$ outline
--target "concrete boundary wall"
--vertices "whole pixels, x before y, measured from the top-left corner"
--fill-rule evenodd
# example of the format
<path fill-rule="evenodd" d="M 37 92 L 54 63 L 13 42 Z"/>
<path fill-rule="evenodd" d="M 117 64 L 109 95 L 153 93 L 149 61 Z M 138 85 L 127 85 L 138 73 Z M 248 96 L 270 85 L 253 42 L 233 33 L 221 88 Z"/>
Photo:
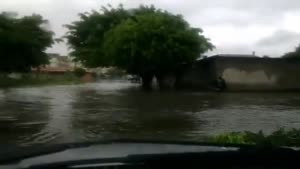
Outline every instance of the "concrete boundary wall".
<path fill-rule="evenodd" d="M 219 55 L 211 57 L 199 61 L 191 68 L 187 69 L 185 73 L 178 80 L 178 86 L 182 88 L 196 88 L 202 90 L 212 89 L 212 90 L 216 89 L 216 84 L 218 79 L 222 78 L 227 86 L 223 90 L 232 91 L 291 91 L 300 90 L 300 60 L 290 60 L 278 58 L 243 57 L 231 56 L 224 57 Z"/>

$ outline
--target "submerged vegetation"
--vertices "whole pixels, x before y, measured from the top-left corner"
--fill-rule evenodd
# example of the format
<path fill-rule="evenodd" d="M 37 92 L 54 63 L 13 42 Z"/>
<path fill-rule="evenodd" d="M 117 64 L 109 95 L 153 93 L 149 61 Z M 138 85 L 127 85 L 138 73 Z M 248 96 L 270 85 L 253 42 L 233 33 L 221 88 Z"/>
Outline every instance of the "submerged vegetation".
<path fill-rule="evenodd" d="M 300 145 L 300 129 L 295 129 L 287 130 L 282 128 L 274 132 L 269 135 L 264 134 L 261 130 L 257 133 L 247 131 L 245 132 L 235 132 L 227 133 L 215 136 L 208 139 L 209 142 L 221 144 L 241 144 L 252 145 L 273 146 L 285 146 L 294 147 L 292 146 L 299 147 Z"/>

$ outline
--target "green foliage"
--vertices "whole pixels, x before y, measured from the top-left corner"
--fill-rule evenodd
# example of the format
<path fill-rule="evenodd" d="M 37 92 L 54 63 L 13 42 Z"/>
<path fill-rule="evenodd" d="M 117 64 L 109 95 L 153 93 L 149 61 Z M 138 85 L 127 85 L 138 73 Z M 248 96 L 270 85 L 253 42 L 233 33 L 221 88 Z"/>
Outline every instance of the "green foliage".
<path fill-rule="evenodd" d="M 86 74 L 86 70 L 82 68 L 75 68 L 74 73 L 77 77 L 81 77 L 85 75 Z"/>
<path fill-rule="evenodd" d="M 69 25 L 65 25 L 69 30 L 66 36 L 69 45 L 74 51 L 70 54 L 75 58 L 74 61 L 79 61 L 84 65 L 89 67 L 108 66 L 107 63 L 102 56 L 104 55 L 105 49 L 102 48 L 103 38 L 105 33 L 117 25 L 122 21 L 128 17 L 128 13 L 121 5 L 117 8 L 107 7 L 102 7 L 100 11 L 93 11 L 79 14 L 80 20 L 73 23 Z"/>
<path fill-rule="evenodd" d="M 300 146 L 300 130 L 294 129 L 290 130 L 280 129 L 267 136 L 261 131 L 257 133 L 249 132 L 235 132 L 224 134 L 219 135 L 208 139 L 210 142 L 224 144 L 249 144 L 253 145 L 272 146 Z"/>
<path fill-rule="evenodd" d="M 300 59 L 300 45 L 297 46 L 299 47 L 296 47 L 295 51 L 291 52 L 289 52 L 283 55 L 282 57 L 288 59 Z"/>
<path fill-rule="evenodd" d="M 46 48 L 52 45 L 54 41 L 52 37 L 53 33 L 46 29 L 48 22 L 39 15 L 35 15 L 18 18 L 16 14 L 8 13 L 0 13 L 0 60 L 1 58 L 0 67 L 0 72 L 10 72 L 17 71 L 21 72 L 25 71 L 29 71 L 31 67 L 37 67 L 42 64 L 48 64 L 48 58 L 45 52 Z"/>
<path fill-rule="evenodd" d="M 89 13 L 80 14 L 80 20 L 70 25 L 66 25 L 69 31 L 66 37 L 70 46 L 75 50 L 71 53 L 75 60 L 80 61 L 86 66 L 92 67 L 105 66 L 115 66 L 126 70 L 130 73 L 140 75 L 147 73 L 155 74 L 160 73 L 171 72 L 175 70 L 183 63 L 188 63 L 192 62 L 203 53 L 214 47 L 203 35 L 201 29 L 193 28 L 179 15 L 174 15 L 170 13 L 156 9 L 152 6 L 142 6 L 135 9 L 125 10 L 121 4 L 118 8 L 107 7 L 103 7 L 100 12 L 96 11 Z"/>
<path fill-rule="evenodd" d="M 67 73 L 59 75 L 45 74 L 38 74 L 32 73 L 28 73 L 26 74 L 22 74 L 22 78 L 18 79 L 16 79 L 8 78 L 6 74 L 0 74 L 0 88 L 14 87 L 25 86 L 32 86 L 51 85 L 62 85 L 77 84 L 81 83 L 81 82 L 80 78 L 79 78 L 72 73 Z"/>
<path fill-rule="evenodd" d="M 141 75 L 150 73 L 157 74 L 161 74 L 173 72 L 183 63 L 190 63 L 192 62 L 203 53 L 212 48 L 212 46 L 204 36 L 200 35 L 201 31 L 200 29 L 195 29 L 190 27 L 187 22 L 183 20 L 181 16 L 177 16 L 166 12 L 156 11 L 156 12 L 147 14 L 137 15 L 134 20 L 130 19 L 123 22 L 107 33 L 104 40 L 104 47 L 106 50 L 106 56 L 112 58 L 112 64 L 128 71 L 129 73 Z"/>

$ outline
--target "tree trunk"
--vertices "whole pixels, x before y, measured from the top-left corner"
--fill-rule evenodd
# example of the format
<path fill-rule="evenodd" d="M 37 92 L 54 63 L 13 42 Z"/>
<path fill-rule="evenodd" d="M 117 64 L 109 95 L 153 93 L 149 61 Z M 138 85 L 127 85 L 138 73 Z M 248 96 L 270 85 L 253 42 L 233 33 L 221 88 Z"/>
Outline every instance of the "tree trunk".
<path fill-rule="evenodd" d="M 165 87 L 163 82 L 164 80 L 163 81 L 164 77 L 161 75 L 156 75 L 158 85 L 160 90 L 167 88 Z"/>
<path fill-rule="evenodd" d="M 142 77 L 141 75 L 142 81 L 142 87 L 147 90 L 151 90 L 152 88 L 151 84 L 152 84 L 153 75 L 143 75 Z"/>
<path fill-rule="evenodd" d="M 166 75 L 158 75 L 156 76 L 158 81 L 159 87 L 159 88 L 163 90 L 168 89 L 173 89 L 175 86 L 176 81 L 176 77 L 174 75 L 170 74 Z"/>

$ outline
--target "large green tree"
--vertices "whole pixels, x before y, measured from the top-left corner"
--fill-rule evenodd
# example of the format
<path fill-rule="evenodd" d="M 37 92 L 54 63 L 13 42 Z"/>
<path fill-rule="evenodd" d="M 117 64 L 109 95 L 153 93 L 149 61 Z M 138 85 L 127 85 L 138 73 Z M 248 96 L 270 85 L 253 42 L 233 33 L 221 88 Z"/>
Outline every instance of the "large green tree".
<path fill-rule="evenodd" d="M 169 13 L 160 11 L 156 11 L 155 13 L 137 15 L 134 19 L 129 19 L 123 22 L 116 27 L 105 34 L 104 47 L 106 50 L 106 57 L 111 59 L 113 65 L 124 69 L 133 74 L 136 74 L 142 77 L 145 85 L 148 85 L 154 75 L 157 77 L 160 84 L 166 75 L 174 74 L 179 69 L 180 69 L 183 63 L 188 64 L 194 61 L 203 53 L 212 48 L 212 44 L 200 33 L 202 33 L 201 29 L 191 28 L 189 25 L 181 16 L 173 15 Z"/>
<path fill-rule="evenodd" d="M 90 12 L 80 13 L 79 16 L 80 17 L 79 21 L 76 21 L 71 24 L 65 25 L 69 30 L 66 36 L 69 45 L 73 50 L 71 54 L 75 61 L 79 61 L 87 67 L 111 66 L 108 64 L 110 63 L 104 56 L 106 51 L 103 47 L 104 37 L 105 33 L 112 29 L 118 25 L 122 22 L 128 19 L 133 17 L 138 14 L 150 13 L 155 11 L 155 8 L 152 6 L 142 6 L 139 8 L 129 10 L 125 10 L 122 5 L 117 6 L 119 7 L 114 8 L 109 5 L 108 6 L 104 6 L 98 11 L 94 10 Z"/>
<path fill-rule="evenodd" d="M 207 38 L 202 35 L 202 30 L 198 28 L 193 28 L 179 15 L 174 15 L 166 11 L 156 9 L 152 6 L 148 7 L 144 6 L 135 9 L 125 10 L 121 5 L 117 8 L 103 8 L 100 12 L 94 11 L 91 13 L 80 14 L 80 20 L 68 26 L 69 32 L 67 36 L 68 41 L 73 50 L 72 54 L 76 60 L 80 61 L 85 65 L 90 67 L 103 66 L 115 66 L 124 69 L 129 73 L 141 76 L 145 87 L 149 87 L 152 77 L 156 76 L 160 82 L 166 74 L 172 74 L 178 70 L 182 64 L 192 63 L 197 57 L 214 47 Z"/>
<path fill-rule="evenodd" d="M 47 26 L 48 22 L 39 15 L 24 16 L 19 18 L 16 14 L 12 13 L 1 13 L 0 16 L 0 72 L 22 72 L 29 71 L 33 67 L 37 67 L 40 65 L 48 63 L 48 58 L 45 52 L 46 48 L 52 45 L 53 41 L 53 32 L 47 30 Z"/>
<path fill-rule="evenodd" d="M 80 20 L 68 25 L 65 25 L 69 30 L 66 36 L 68 43 L 73 50 L 70 55 L 73 56 L 75 61 L 80 61 L 84 66 L 89 67 L 109 66 L 107 61 L 103 58 L 105 51 L 102 47 L 104 34 L 109 30 L 116 26 L 122 21 L 129 17 L 128 11 L 124 10 L 121 5 L 116 8 L 109 7 L 111 6 L 106 7 L 102 7 L 100 11 L 94 11 L 79 14 Z"/>

